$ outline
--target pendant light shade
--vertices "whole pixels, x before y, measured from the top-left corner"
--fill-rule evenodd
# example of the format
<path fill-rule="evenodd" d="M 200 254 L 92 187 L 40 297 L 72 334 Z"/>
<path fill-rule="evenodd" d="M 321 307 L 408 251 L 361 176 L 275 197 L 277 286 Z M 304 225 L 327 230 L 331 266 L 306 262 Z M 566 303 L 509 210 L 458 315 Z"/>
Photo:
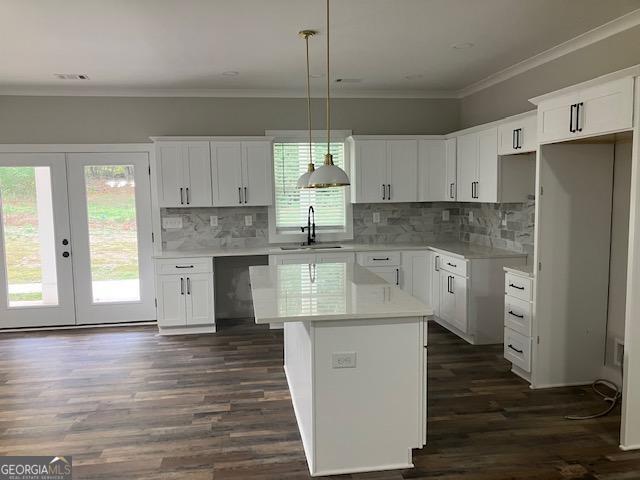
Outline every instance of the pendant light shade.
<path fill-rule="evenodd" d="M 327 54 L 326 63 L 327 95 L 326 99 L 327 119 L 327 152 L 325 156 L 324 164 L 317 169 L 309 176 L 309 188 L 326 188 L 344 186 L 350 185 L 349 178 L 345 171 L 333 164 L 333 157 L 330 152 L 331 140 L 331 113 L 330 90 L 330 80 L 329 21 L 330 17 L 329 12 L 329 0 L 326 0 L 326 25 L 327 29 L 326 34 L 326 56 Z"/>
<path fill-rule="evenodd" d="M 300 176 L 297 182 L 297 187 L 300 188 L 310 188 L 310 179 L 311 175 L 315 170 L 314 165 L 311 161 L 308 165 L 308 169 L 305 173 Z"/>

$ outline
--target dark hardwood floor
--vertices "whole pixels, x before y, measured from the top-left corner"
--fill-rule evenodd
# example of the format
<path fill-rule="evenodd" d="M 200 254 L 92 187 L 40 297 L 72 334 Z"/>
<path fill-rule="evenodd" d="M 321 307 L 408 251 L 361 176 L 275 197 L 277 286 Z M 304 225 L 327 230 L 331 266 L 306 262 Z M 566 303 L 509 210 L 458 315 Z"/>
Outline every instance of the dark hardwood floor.
<path fill-rule="evenodd" d="M 74 479 L 169 479 L 196 480 L 309 478 L 282 366 L 282 334 L 245 322 L 224 323 L 216 335 L 159 337 L 154 327 L 118 328 L 49 332 L 0 334 L 0 455 L 73 455 Z M 640 478 L 640 452 L 623 452 L 618 449 L 619 409 L 606 418 L 579 422 L 562 419 L 564 415 L 595 412 L 604 405 L 587 387 L 531 391 L 526 383 L 510 373 L 499 346 L 471 347 L 436 325 L 430 325 L 428 447 L 414 451 L 415 469 L 336 478 L 383 479 L 436 478 L 442 480 L 467 479 L 588 479 L 627 480 Z"/>

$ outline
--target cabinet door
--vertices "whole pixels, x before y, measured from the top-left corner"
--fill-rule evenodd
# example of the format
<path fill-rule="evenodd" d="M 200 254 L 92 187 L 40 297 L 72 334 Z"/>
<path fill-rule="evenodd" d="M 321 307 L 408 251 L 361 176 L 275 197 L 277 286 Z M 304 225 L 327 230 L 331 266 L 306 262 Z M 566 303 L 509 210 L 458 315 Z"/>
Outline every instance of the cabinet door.
<path fill-rule="evenodd" d="M 211 142 L 212 166 L 213 202 L 214 206 L 237 206 L 243 204 L 242 165 L 242 146 L 241 142 Z"/>
<path fill-rule="evenodd" d="M 478 150 L 478 136 L 475 132 L 471 134 L 463 135 L 457 138 L 457 201 L 470 202 L 475 201 L 474 194 L 474 184 L 477 180 Z"/>
<path fill-rule="evenodd" d="M 214 310 L 214 295 L 213 276 L 210 272 L 200 274 L 190 274 L 186 279 L 186 313 L 187 325 L 210 325 L 215 323 Z"/>
<path fill-rule="evenodd" d="M 386 142 L 383 140 L 364 140 L 355 142 L 355 154 L 354 163 L 355 183 L 354 188 L 356 193 L 355 198 L 355 203 L 377 203 L 386 201 L 387 167 L 387 159 Z"/>
<path fill-rule="evenodd" d="M 466 334 L 468 329 L 467 314 L 467 282 L 466 278 L 440 270 L 440 318 L 444 320 Z"/>
<path fill-rule="evenodd" d="M 192 207 L 203 207 L 212 206 L 211 164 L 209 142 L 190 142 L 183 145 L 183 157 L 185 161 L 188 183 L 185 190 L 185 204 Z"/>
<path fill-rule="evenodd" d="M 499 176 L 499 161 L 497 153 L 497 127 L 478 133 L 478 177 L 476 187 L 476 202 L 495 203 L 499 202 L 498 194 Z"/>
<path fill-rule="evenodd" d="M 633 129 L 633 90 L 634 80 L 632 76 L 586 89 L 581 92 L 581 102 L 579 114 L 579 130 L 578 135 L 591 135 Z"/>
<path fill-rule="evenodd" d="M 387 142 L 387 193 L 388 201 L 399 203 L 402 202 L 415 202 L 418 200 L 417 187 L 418 186 L 417 175 L 418 148 L 416 140 L 391 140 Z"/>
<path fill-rule="evenodd" d="M 273 201 L 272 143 L 267 141 L 242 142 L 242 164 L 243 202 L 247 205 L 256 206 L 271 205 Z"/>
<path fill-rule="evenodd" d="M 369 270 L 382 278 L 390 284 L 394 285 L 399 286 L 400 270 L 398 267 L 367 267 Z"/>
<path fill-rule="evenodd" d="M 419 159 L 418 167 L 419 183 L 419 201 L 444 201 L 449 199 L 449 193 L 447 175 L 446 153 L 445 140 L 420 140 L 418 145 Z"/>
<path fill-rule="evenodd" d="M 318 253 L 316 256 L 316 263 L 320 264 L 323 263 L 348 263 L 350 264 L 355 263 L 355 255 L 352 253 L 335 253 Z"/>
<path fill-rule="evenodd" d="M 171 143 L 160 143 L 156 144 L 156 156 L 158 187 L 158 201 L 160 207 L 177 207 L 186 206 L 185 201 L 185 190 L 187 183 L 185 176 L 185 165 L 183 161 L 182 148 L 180 143 L 173 142 Z"/>
<path fill-rule="evenodd" d="M 565 95 L 545 101 L 539 104 L 538 109 L 538 127 L 537 131 L 540 143 L 548 143 L 575 137 L 577 133 L 571 133 L 570 128 L 572 121 L 572 105 L 579 102 L 577 94 Z"/>
<path fill-rule="evenodd" d="M 186 289 L 185 280 L 182 276 L 168 275 L 161 275 L 156 277 L 157 296 L 158 306 L 158 323 L 160 327 L 165 327 L 186 326 L 186 314 L 185 299 Z"/>
<path fill-rule="evenodd" d="M 434 312 L 434 316 L 440 316 L 440 270 L 439 266 L 441 261 L 441 256 L 434 252 L 432 252 L 429 261 L 429 269 L 431 293 L 431 304 Z"/>
<path fill-rule="evenodd" d="M 519 128 L 521 129 L 520 133 L 518 153 L 532 152 L 536 151 L 538 143 L 537 138 L 537 114 L 534 113 L 521 120 Z"/>
<path fill-rule="evenodd" d="M 316 264 L 316 255 L 312 254 L 284 254 L 282 255 L 274 255 L 273 257 L 274 259 L 273 264 L 279 265 L 294 264 Z"/>
<path fill-rule="evenodd" d="M 445 156 L 446 166 L 445 171 L 446 201 L 455 201 L 457 197 L 457 139 L 453 138 L 445 141 Z"/>

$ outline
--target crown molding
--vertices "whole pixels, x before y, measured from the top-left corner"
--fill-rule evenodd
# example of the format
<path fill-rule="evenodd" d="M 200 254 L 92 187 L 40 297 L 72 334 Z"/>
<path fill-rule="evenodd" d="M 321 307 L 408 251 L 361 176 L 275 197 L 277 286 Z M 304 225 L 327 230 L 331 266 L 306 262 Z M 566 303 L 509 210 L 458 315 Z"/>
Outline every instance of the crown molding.
<path fill-rule="evenodd" d="M 197 97 L 226 98 L 306 98 L 306 92 L 292 89 L 170 89 L 97 87 L 85 87 L 80 89 L 65 87 L 0 87 L 0 96 L 65 96 L 84 97 L 88 96 L 103 97 Z M 425 90 L 397 91 L 375 90 L 334 90 L 331 94 L 333 98 L 380 98 L 399 99 L 403 98 L 412 99 L 456 99 L 458 95 L 457 91 Z M 324 97 L 313 97 L 320 99 Z"/>
<path fill-rule="evenodd" d="M 520 74 L 566 55 L 575 51 L 622 32 L 640 25 L 640 9 L 637 9 L 569 40 L 511 66 L 463 88 L 458 91 L 458 98 L 463 98 L 509 79 Z"/>

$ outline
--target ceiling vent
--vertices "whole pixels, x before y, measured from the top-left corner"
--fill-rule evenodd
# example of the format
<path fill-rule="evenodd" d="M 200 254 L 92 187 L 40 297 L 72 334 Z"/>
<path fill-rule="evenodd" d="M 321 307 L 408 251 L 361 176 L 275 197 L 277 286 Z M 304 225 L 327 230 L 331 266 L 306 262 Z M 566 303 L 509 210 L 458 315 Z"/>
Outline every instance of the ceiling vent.
<path fill-rule="evenodd" d="M 61 73 L 58 73 L 54 74 L 56 78 L 63 80 L 89 80 L 89 76 L 86 74 L 77 74 Z"/>

